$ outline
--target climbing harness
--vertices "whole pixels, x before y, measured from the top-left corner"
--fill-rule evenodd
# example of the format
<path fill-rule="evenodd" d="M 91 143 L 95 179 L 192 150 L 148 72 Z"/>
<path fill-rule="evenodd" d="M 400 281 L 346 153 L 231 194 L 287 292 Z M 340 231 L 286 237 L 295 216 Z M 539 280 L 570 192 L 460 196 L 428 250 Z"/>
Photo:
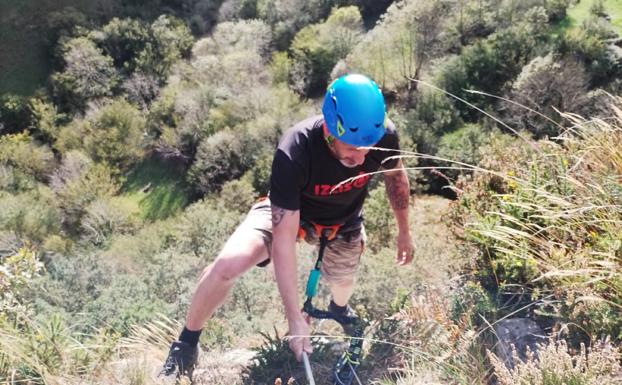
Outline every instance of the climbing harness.
<path fill-rule="evenodd" d="M 324 226 L 313 223 L 313 229 L 319 238 L 319 246 L 318 257 L 314 267 L 309 274 L 306 287 L 306 294 L 307 298 L 304 303 L 302 310 L 311 317 L 318 319 L 331 319 L 343 326 L 349 326 L 353 331 L 350 337 L 350 344 L 348 348 L 342 355 L 336 363 L 333 370 L 333 385 L 350 385 L 355 378 L 361 384 L 355 372 L 360 363 L 360 358 L 362 351 L 362 337 L 364 332 L 365 324 L 360 318 L 318 309 L 314 307 L 312 302 L 313 298 L 317 293 L 319 282 L 321 275 L 321 265 L 325 249 L 328 244 L 337 237 L 340 229 L 340 225 L 328 226 Z M 305 226 L 300 226 L 299 235 L 304 236 Z"/>

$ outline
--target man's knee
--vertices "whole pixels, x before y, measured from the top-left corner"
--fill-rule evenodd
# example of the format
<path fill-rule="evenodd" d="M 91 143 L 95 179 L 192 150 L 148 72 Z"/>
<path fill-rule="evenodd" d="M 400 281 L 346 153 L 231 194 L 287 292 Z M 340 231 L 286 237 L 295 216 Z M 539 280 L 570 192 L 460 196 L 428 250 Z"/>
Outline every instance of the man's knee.
<path fill-rule="evenodd" d="M 209 269 L 211 274 L 216 276 L 219 280 L 226 281 L 231 281 L 236 279 L 240 276 L 253 265 L 251 261 L 252 257 L 249 255 L 232 255 L 220 254 L 212 264 L 206 269 Z"/>
<path fill-rule="evenodd" d="M 354 276 L 331 276 L 326 278 L 330 286 L 334 287 L 335 289 L 344 288 L 348 288 L 354 285 L 355 281 L 355 280 Z"/>

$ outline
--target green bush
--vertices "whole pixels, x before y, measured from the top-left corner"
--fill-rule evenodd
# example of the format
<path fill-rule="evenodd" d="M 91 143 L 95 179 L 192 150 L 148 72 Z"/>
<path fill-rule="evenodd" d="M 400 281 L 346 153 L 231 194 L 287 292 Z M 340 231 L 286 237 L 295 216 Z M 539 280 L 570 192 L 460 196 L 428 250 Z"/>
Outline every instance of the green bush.
<path fill-rule="evenodd" d="M 536 148 L 520 143 L 495 140 L 492 148 L 484 151 L 481 166 L 491 172 L 475 174 L 471 182 L 461 186 L 459 205 L 455 206 L 454 220 L 458 226 L 466 226 L 466 238 L 480 249 L 471 277 L 492 294 L 498 308 L 498 315 L 530 315 L 541 321 L 565 326 L 570 342 L 574 347 L 581 341 L 591 340 L 605 333 L 619 340 L 622 326 L 613 316 L 612 309 L 619 306 L 620 265 L 617 261 L 622 249 L 619 239 L 618 212 L 609 208 L 618 206 L 621 197 L 619 184 L 612 182 L 611 175 L 618 166 L 620 137 L 617 125 L 602 122 L 596 125 L 589 121 L 577 119 L 572 131 L 565 132 L 558 143 L 539 141 Z"/>
<path fill-rule="evenodd" d="M 405 133 L 409 136 L 415 144 L 417 152 L 433 155 L 437 152 L 440 139 L 443 135 L 456 129 L 461 125 L 461 120 L 459 116 L 458 111 L 444 94 L 434 91 L 423 91 L 418 95 L 416 107 L 405 114 L 406 121 L 404 129 Z"/>
<path fill-rule="evenodd" d="M 229 131 L 221 131 L 211 136 L 200 144 L 197 150 L 196 158 L 188 172 L 189 181 L 198 192 L 205 193 L 214 192 L 221 188 L 224 183 L 230 180 L 237 179 L 253 165 L 255 156 L 252 145 L 253 145 L 245 135 L 235 134 Z"/>
<path fill-rule="evenodd" d="M 364 207 L 365 224 L 367 235 L 367 246 L 373 252 L 377 252 L 383 248 L 392 246 L 395 235 L 395 220 L 391 214 L 392 210 L 385 192 L 384 184 L 379 184 L 370 191 Z"/>
<path fill-rule="evenodd" d="M 53 312 L 64 311 L 76 321 L 82 316 L 86 306 L 99 297 L 105 288 L 111 285 L 118 271 L 113 261 L 102 259 L 97 255 L 87 252 L 82 252 L 76 255 L 57 254 L 45 261 L 47 274 L 32 283 L 30 295 L 34 299 L 36 314 L 49 314 Z M 83 331 L 88 330 L 93 326 L 82 322 L 70 322 Z M 91 317 L 98 317 L 94 313 Z"/>
<path fill-rule="evenodd" d="M 417 89 L 417 85 L 410 82 L 409 78 L 420 79 L 424 66 L 432 59 L 438 56 L 443 50 L 446 43 L 443 38 L 443 33 L 449 18 L 445 17 L 448 11 L 449 4 L 441 0 L 429 1 L 415 1 L 396 1 L 389 7 L 376 26 L 364 36 L 354 48 L 346 60 L 347 65 L 352 71 L 364 73 L 370 76 L 385 90 L 406 90 L 410 92 Z"/>
<path fill-rule="evenodd" d="M 257 0 L 257 10 L 258 18 L 264 21 L 271 29 L 274 37 L 273 40 L 277 50 L 285 50 L 289 48 L 291 40 L 297 32 L 305 26 L 314 23 L 328 15 L 333 5 L 333 1 L 315 0 L 297 0 L 289 1 L 267 0 Z"/>
<path fill-rule="evenodd" d="M 89 101 L 106 96 L 111 96 L 118 79 L 118 74 L 114 67 L 112 58 L 106 55 L 96 46 L 94 42 L 84 37 L 78 37 L 66 41 L 61 48 L 64 63 L 63 70 L 52 75 L 52 83 L 56 100 L 66 109 L 75 110 L 82 110 Z"/>
<path fill-rule="evenodd" d="M 24 297 L 24 291 L 29 285 L 31 280 L 41 275 L 43 271 L 43 265 L 35 251 L 24 247 L 19 250 L 15 255 L 0 255 L 0 325 L 9 317 L 15 316 L 19 312 L 25 309 L 30 303 L 29 298 Z"/>
<path fill-rule="evenodd" d="M 0 192 L 0 229 L 13 232 L 18 238 L 25 242 L 41 243 L 49 236 L 60 232 L 61 217 L 58 205 L 52 192 L 48 188 L 40 187 L 31 191 L 14 195 L 2 192 Z"/>
<path fill-rule="evenodd" d="M 178 241 L 177 246 L 180 252 L 192 254 L 205 260 L 213 260 L 216 256 L 241 219 L 240 213 L 236 212 L 231 212 L 225 209 L 215 201 L 207 199 L 189 206 L 185 211 L 177 226 L 176 237 Z"/>
<path fill-rule="evenodd" d="M 39 138 L 48 144 L 52 144 L 57 139 L 59 132 L 59 126 L 67 117 L 63 114 L 59 113 L 56 106 L 46 99 L 42 98 L 31 98 L 29 102 L 29 109 L 32 117 L 29 128 L 35 137 Z"/>
<path fill-rule="evenodd" d="M 274 154 L 273 151 L 266 149 L 259 154 L 253 166 L 245 175 L 251 182 L 253 188 L 259 196 L 267 196 L 270 188 L 270 184 L 271 168 Z"/>
<path fill-rule="evenodd" d="M 485 39 L 463 49 L 460 55 L 447 60 L 436 72 L 436 83 L 443 89 L 469 102 L 482 109 L 487 110 L 494 106 L 494 99 L 486 96 L 469 94 L 467 90 L 483 91 L 495 95 L 500 95 L 506 83 L 517 76 L 525 64 L 533 58 L 540 48 L 546 41 L 546 27 L 547 17 L 544 8 L 536 7 L 526 13 L 523 20 L 512 27 L 499 30 Z M 468 121 L 476 121 L 482 113 L 461 102 L 455 102 L 463 118 Z"/>
<path fill-rule="evenodd" d="M 102 47 L 105 53 L 113 59 L 115 67 L 127 73 L 131 73 L 138 67 L 138 59 L 147 46 L 152 44 L 150 33 L 149 26 L 140 20 L 128 18 L 120 19 L 115 17 L 103 26 L 100 33 L 92 33 L 93 40 Z"/>
<path fill-rule="evenodd" d="M 582 64 L 572 59 L 554 60 L 550 54 L 543 58 L 538 57 L 525 66 L 514 83 L 511 92 L 507 98 L 512 101 L 504 103 L 505 111 L 505 116 L 504 120 L 514 128 L 531 132 L 535 138 L 540 138 L 546 136 L 553 137 L 562 133 L 564 129 L 561 123 L 562 118 L 558 112 L 578 113 L 586 103 L 587 86 L 589 82 L 589 78 Z M 520 103 L 521 107 L 510 102 Z"/>
<path fill-rule="evenodd" d="M 219 194 L 221 203 L 224 205 L 224 208 L 233 213 L 237 212 L 238 213 L 243 214 L 247 212 L 254 202 L 256 202 L 258 197 L 250 182 L 245 179 L 241 179 L 237 180 L 233 180 L 225 183 L 222 188 Z"/>
<path fill-rule="evenodd" d="M 292 70 L 293 63 L 286 52 L 280 52 L 276 51 L 278 52 L 273 52 L 270 64 L 270 70 L 273 81 L 274 84 L 283 83 L 287 84 L 289 81 L 289 77 Z"/>
<path fill-rule="evenodd" d="M 144 73 L 153 75 L 162 80 L 166 79 L 173 65 L 181 59 L 189 57 L 191 48 L 194 41 L 190 31 L 183 21 L 177 18 L 166 15 L 162 15 L 155 20 L 150 26 L 150 32 L 151 38 L 143 50 L 139 52 L 136 62 L 136 67 Z"/>
<path fill-rule="evenodd" d="M 103 288 L 97 297 L 87 302 L 82 310 L 81 321 L 93 328 L 105 327 L 123 336 L 129 335 L 131 326 L 144 323 L 148 320 L 154 319 L 158 314 L 171 315 L 170 306 L 157 296 L 153 289 L 145 284 L 140 276 L 125 274 L 118 272 L 111 281 L 109 286 Z"/>
<path fill-rule="evenodd" d="M 17 95 L 7 94 L 9 93 L 0 95 L 0 135 L 19 133 L 28 128 L 30 123 L 31 117 L 29 112 L 28 105 L 26 98 Z"/>
<path fill-rule="evenodd" d="M 468 124 L 463 127 L 455 131 L 446 134 L 441 137 L 436 155 L 439 157 L 447 159 L 452 161 L 465 163 L 469 165 L 477 166 L 481 159 L 480 148 L 489 145 L 493 135 L 502 135 L 499 133 L 491 132 L 482 128 L 481 126 L 474 124 Z M 440 170 L 446 175 L 453 179 L 466 171 L 459 170 Z M 465 167 L 465 166 L 448 162 L 441 162 L 443 165 L 451 167 Z"/>
<path fill-rule="evenodd" d="M 35 178 L 41 181 L 45 181 L 55 165 L 53 153 L 47 146 L 38 145 L 28 133 L 28 132 L 17 134 L 7 135 L 0 137 L 0 165 L 8 166 L 27 175 Z"/>
<path fill-rule="evenodd" d="M 613 37 L 610 30 L 602 27 L 598 21 L 588 20 L 582 28 L 569 29 L 556 40 L 555 44 L 557 52 L 564 56 L 573 56 L 582 61 L 590 76 L 590 88 L 603 86 L 620 75 L 622 68 L 611 53 L 605 40 Z"/>
<path fill-rule="evenodd" d="M 144 141 L 143 136 L 146 124 L 145 119 L 141 112 L 124 100 L 116 100 L 97 111 L 87 121 L 85 125 L 86 131 L 83 138 L 83 147 L 93 160 L 105 163 L 116 169 L 126 171 L 144 156 Z"/>
<path fill-rule="evenodd" d="M 295 67 L 305 67 L 305 74 L 293 74 L 304 79 L 302 91 L 307 94 L 326 88 L 329 74 L 339 59 L 345 58 L 360 38 L 363 30 L 363 24 L 361 16 L 356 6 L 333 9 L 328 19 L 324 23 L 310 25 L 300 30 L 296 35 L 291 45 Z"/>
<path fill-rule="evenodd" d="M 101 199 L 97 199 L 93 201 L 85 208 L 85 212 L 80 222 L 81 236 L 82 241 L 101 247 L 107 243 L 112 235 L 131 233 L 137 229 L 140 224 L 138 216 L 139 209 L 133 202 L 126 200 L 110 198 L 105 197 Z"/>
<path fill-rule="evenodd" d="M 110 169 L 106 166 L 102 164 L 90 164 L 78 169 L 79 171 L 64 180 L 57 186 L 55 191 L 60 203 L 60 207 L 63 217 L 63 222 L 72 233 L 76 233 L 81 220 L 84 215 L 89 204 L 99 198 L 110 197 L 114 196 L 119 190 L 119 185 L 112 175 Z"/>

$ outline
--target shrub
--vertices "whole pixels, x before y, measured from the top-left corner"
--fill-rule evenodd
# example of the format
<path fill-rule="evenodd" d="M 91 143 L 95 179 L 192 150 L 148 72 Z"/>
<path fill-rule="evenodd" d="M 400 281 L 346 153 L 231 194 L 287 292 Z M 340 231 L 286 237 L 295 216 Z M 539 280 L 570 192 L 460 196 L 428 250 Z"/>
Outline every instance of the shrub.
<path fill-rule="evenodd" d="M 61 48 L 64 63 L 63 70 L 52 75 L 52 82 L 56 99 L 67 109 L 83 109 L 88 101 L 106 96 L 112 95 L 112 91 L 118 81 L 118 75 L 114 67 L 112 58 L 106 55 L 89 39 L 81 37 L 71 39 L 64 43 Z"/>
<path fill-rule="evenodd" d="M 409 137 L 415 142 L 417 152 L 434 155 L 437 151 L 440 138 L 445 134 L 454 130 L 460 126 L 461 122 L 458 111 L 444 94 L 434 91 L 422 91 L 420 95 L 417 97 L 418 101 L 415 108 L 406 113 L 406 123 L 404 130 Z"/>
<path fill-rule="evenodd" d="M 60 233 L 60 224 L 61 218 L 57 203 L 54 198 L 53 194 L 47 188 L 42 187 L 25 193 L 13 195 L 0 192 L 0 229 L 11 231 L 20 239 L 24 242 L 42 243 L 49 235 Z"/>
<path fill-rule="evenodd" d="M 388 200 L 386 196 L 384 184 L 380 184 L 369 192 L 369 196 L 365 203 L 364 211 L 366 231 L 368 236 L 367 245 L 372 252 L 377 252 L 384 247 L 391 247 L 393 243 L 395 230 L 395 221 L 391 214 L 392 210 Z"/>
<path fill-rule="evenodd" d="M 0 324 L 7 320 L 6 317 L 10 317 L 21 311 L 29 304 L 28 299 L 24 297 L 24 289 L 27 288 L 31 280 L 40 275 L 43 271 L 43 265 L 35 251 L 27 248 L 22 248 L 14 255 L 0 255 Z"/>
<path fill-rule="evenodd" d="M 31 119 L 26 98 L 17 95 L 7 94 L 9 93 L 0 95 L 0 135 L 19 133 L 28 128 Z"/>
<path fill-rule="evenodd" d="M 31 292 L 31 298 L 36 298 L 34 305 L 37 314 L 46 314 L 62 311 L 77 318 L 79 318 L 87 305 L 100 296 L 103 290 L 110 285 L 117 271 L 112 260 L 105 260 L 96 255 L 86 252 L 82 252 L 76 255 L 57 254 L 47 260 L 46 265 L 47 274 L 32 283 Z M 72 322 L 83 331 L 93 326 L 82 323 Z"/>
<path fill-rule="evenodd" d="M 524 20 L 509 28 L 499 30 L 484 40 L 480 40 L 471 46 L 465 47 L 460 55 L 447 60 L 436 72 L 436 83 L 443 89 L 485 110 L 492 106 L 491 98 L 479 95 L 468 94 L 466 90 L 472 89 L 498 95 L 502 92 L 506 83 L 518 75 L 523 67 L 546 41 L 546 35 L 545 31 L 547 18 L 545 10 L 539 7 L 533 9 L 525 14 Z M 480 113 L 464 103 L 459 103 L 456 105 L 465 121 L 476 121 Z"/>
<path fill-rule="evenodd" d="M 113 234 L 123 234 L 132 232 L 139 226 L 138 211 L 138 207 L 130 201 L 126 200 L 106 198 L 93 200 L 85 209 L 85 213 L 80 222 L 80 227 L 82 235 L 81 240 L 100 247 L 106 243 Z"/>
<path fill-rule="evenodd" d="M 490 132 L 475 124 L 468 124 L 463 127 L 455 131 L 446 134 L 441 137 L 436 155 L 439 157 L 451 160 L 457 162 L 461 162 L 470 165 L 477 166 L 481 159 L 480 148 L 489 145 L 493 135 L 500 135 L 500 133 Z M 454 178 L 465 171 L 455 170 L 440 170 L 447 176 Z M 447 162 L 442 162 L 442 164 L 451 167 L 464 167 L 464 166 Z"/>
<path fill-rule="evenodd" d="M 416 90 L 417 86 L 409 82 L 408 78 L 419 79 L 424 65 L 441 52 L 444 44 L 442 36 L 446 20 L 445 15 L 449 5 L 443 1 L 421 1 L 415 0 L 395 2 L 391 5 L 376 26 L 364 36 L 362 40 L 356 45 L 346 60 L 348 67 L 357 72 L 365 73 L 370 76 L 384 89 L 403 89 Z"/>
<path fill-rule="evenodd" d="M 272 31 L 274 44 L 278 50 L 286 50 L 295 34 L 306 25 L 311 24 L 327 16 L 333 4 L 333 1 L 315 0 L 308 1 L 300 0 L 287 1 L 271 0 L 257 0 L 257 11 L 259 18 L 269 25 Z"/>
<path fill-rule="evenodd" d="M 144 154 L 143 143 L 143 135 L 145 128 L 145 119 L 141 112 L 124 100 L 116 100 L 97 111 L 88 119 L 85 126 L 86 130 L 83 139 L 83 147 L 93 160 L 103 162 L 124 172 L 140 160 Z"/>
<path fill-rule="evenodd" d="M 181 217 L 175 233 L 178 240 L 177 246 L 181 252 L 189 253 L 201 258 L 211 260 L 216 257 L 224 243 L 228 238 L 240 221 L 240 213 L 226 210 L 215 201 L 206 199 L 189 206 Z"/>
<path fill-rule="evenodd" d="M 568 7 L 571 5 L 572 1 L 570 0 L 555 0 L 551 1 L 546 1 L 544 5 L 546 9 L 549 21 L 551 23 L 559 22 L 566 17 Z"/>
<path fill-rule="evenodd" d="M 126 96 L 126 99 L 143 110 L 145 110 L 158 95 L 160 90 L 157 79 L 153 76 L 144 74 L 140 72 L 135 72 L 127 79 L 122 83 L 121 87 Z"/>
<path fill-rule="evenodd" d="M 246 171 L 253 165 L 255 155 L 252 150 L 251 144 L 243 133 L 235 135 L 229 131 L 221 131 L 211 136 L 200 144 L 197 150 L 196 158 L 188 173 L 189 182 L 194 186 L 194 188 L 202 193 L 206 193 L 216 191 L 227 181 L 239 178 Z"/>
<path fill-rule="evenodd" d="M 619 361 L 620 355 L 619 349 L 611 345 L 610 341 L 600 341 L 587 350 L 584 345 L 579 352 L 574 354 L 564 341 L 556 342 L 551 341 L 547 346 L 540 346 L 538 354 L 528 353 L 528 359 L 509 370 L 505 365 L 495 354 L 489 353 L 489 358 L 495 368 L 495 374 L 500 385 L 528 384 L 537 385 L 570 384 L 584 385 L 595 384 L 612 385 L 619 382 L 619 376 L 622 371 Z"/>
<path fill-rule="evenodd" d="M 124 274 L 117 272 L 108 286 L 103 288 L 97 297 L 87 302 L 82 312 L 81 321 L 94 328 L 105 327 L 123 336 L 129 335 L 130 327 L 147 321 L 156 318 L 157 314 L 170 314 L 170 306 L 155 294 L 153 289 L 147 286 L 139 276 Z"/>
<path fill-rule="evenodd" d="M 257 192 L 259 196 L 267 196 L 270 188 L 271 165 L 273 160 L 274 152 L 270 150 L 263 150 L 258 156 L 251 169 L 245 175 L 251 182 L 253 189 Z"/>
<path fill-rule="evenodd" d="M 326 88 L 329 73 L 338 60 L 347 56 L 362 34 L 363 24 L 360 13 L 355 6 L 333 9 L 325 23 L 310 25 L 300 30 L 295 36 L 291 46 L 295 63 L 294 66 L 298 65 L 306 67 L 307 75 L 302 75 L 305 79 L 303 92 L 309 93 Z"/>
<path fill-rule="evenodd" d="M 102 27 L 101 32 L 95 32 L 91 34 L 95 42 L 99 44 L 106 54 L 113 59 L 115 67 L 127 73 L 132 73 L 136 69 L 138 60 L 141 54 L 151 42 L 149 26 L 139 20 L 128 18 L 120 19 L 115 17 Z"/>
<path fill-rule="evenodd" d="M 556 51 L 565 56 L 573 56 L 582 61 L 590 76 L 590 88 L 602 86 L 608 83 L 622 72 L 622 68 L 610 51 L 605 40 L 612 37 L 610 31 L 600 25 L 598 21 L 588 20 L 582 28 L 578 28 L 567 30 L 556 42 Z"/>
<path fill-rule="evenodd" d="M 550 54 L 543 58 L 538 57 L 525 66 L 514 83 L 508 99 L 527 107 L 519 106 L 507 101 L 503 106 L 507 109 L 505 121 L 515 128 L 531 132 L 537 139 L 546 136 L 552 137 L 560 134 L 563 129 L 560 124 L 561 117 L 557 111 L 564 112 L 578 112 L 586 102 L 585 97 L 589 80 L 582 64 L 572 59 L 555 60 Z M 545 115 L 548 119 L 544 118 L 539 114 Z"/>
<path fill-rule="evenodd" d="M 71 231 L 76 232 L 78 224 L 84 215 L 89 204 L 98 198 L 114 196 L 119 190 L 119 186 L 113 177 L 109 168 L 101 164 L 90 164 L 87 166 L 80 166 L 77 176 L 72 175 L 66 179 L 63 179 L 61 184 L 57 186 L 55 191 L 60 203 L 60 206 L 63 217 L 63 222 Z"/>
<path fill-rule="evenodd" d="M 166 79 L 173 65 L 182 58 L 186 58 L 190 55 L 190 51 L 194 40 L 187 26 L 180 20 L 174 17 L 166 15 L 161 15 L 150 26 L 151 39 L 144 49 L 138 55 L 136 67 L 146 74 L 151 74 L 161 80 Z"/>
<path fill-rule="evenodd" d="M 240 179 L 238 180 L 234 180 L 227 182 L 223 185 L 219 195 L 220 200 L 226 209 L 233 213 L 243 214 L 247 212 L 254 202 L 256 202 L 258 197 L 250 182 L 244 179 Z"/>
<path fill-rule="evenodd" d="M 272 57 L 270 64 L 270 70 L 272 78 L 273 83 L 277 84 L 282 83 L 288 84 L 289 80 L 290 73 L 292 70 L 293 63 L 286 52 L 280 52 L 276 51 L 278 52 L 273 52 Z"/>
<path fill-rule="evenodd" d="M 496 147 L 494 156 L 486 155 L 481 163 L 490 173 L 476 175 L 471 183 L 465 186 L 456 209 L 462 225 L 470 222 L 466 229 L 467 238 L 481 249 L 474 276 L 492 294 L 500 307 L 500 315 L 515 311 L 519 314 L 532 314 L 543 321 L 565 324 L 572 344 L 599 336 L 603 331 L 619 339 L 622 326 L 612 315 L 611 308 L 619 306 L 619 264 L 620 244 L 614 240 L 619 232 L 617 206 L 622 195 L 618 184 L 612 182 L 611 176 L 618 168 L 620 135 L 617 120 L 612 124 L 601 121 L 597 123 L 573 118 L 574 128 L 564 133 L 558 143 L 540 141 L 536 148 L 513 144 Z"/>
<path fill-rule="evenodd" d="M 0 137 L 0 165 L 8 166 L 27 175 L 42 181 L 46 180 L 54 166 L 54 159 L 53 154 L 48 147 L 39 145 L 26 132 L 20 134 L 8 135 Z"/>
<path fill-rule="evenodd" d="M 32 117 L 29 128 L 36 137 L 47 143 L 52 143 L 57 139 L 59 132 L 59 125 L 66 119 L 65 115 L 58 112 L 57 107 L 48 101 L 40 98 L 31 98 L 29 104 L 30 113 Z"/>

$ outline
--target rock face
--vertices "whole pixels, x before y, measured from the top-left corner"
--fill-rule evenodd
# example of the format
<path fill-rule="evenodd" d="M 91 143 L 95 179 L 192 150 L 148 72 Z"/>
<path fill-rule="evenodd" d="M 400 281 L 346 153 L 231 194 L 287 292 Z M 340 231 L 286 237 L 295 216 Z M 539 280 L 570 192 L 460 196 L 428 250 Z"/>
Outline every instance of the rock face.
<path fill-rule="evenodd" d="M 513 318 L 511 319 L 506 319 L 497 323 L 494 328 L 496 334 L 498 338 L 498 343 L 496 347 L 496 354 L 505 364 L 509 368 L 513 368 L 515 364 L 512 351 L 516 350 L 518 356 L 523 362 L 526 358 L 527 348 L 537 356 L 537 344 L 543 344 L 547 342 L 547 339 L 540 327 L 532 320 L 525 318 Z"/>

